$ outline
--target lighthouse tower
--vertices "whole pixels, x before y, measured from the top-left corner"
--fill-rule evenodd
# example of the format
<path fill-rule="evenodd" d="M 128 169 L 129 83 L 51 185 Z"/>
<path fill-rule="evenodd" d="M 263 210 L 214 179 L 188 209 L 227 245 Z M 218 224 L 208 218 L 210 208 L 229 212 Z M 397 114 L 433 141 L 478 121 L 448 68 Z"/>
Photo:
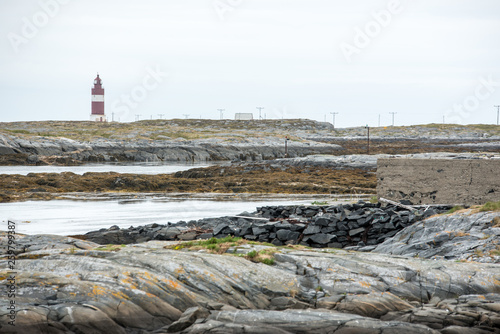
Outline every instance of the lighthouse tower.
<path fill-rule="evenodd" d="M 98 74 L 94 81 L 94 86 L 91 91 L 92 96 L 91 103 L 91 111 L 90 120 L 100 122 L 106 122 L 106 118 L 104 110 L 104 90 L 102 87 L 102 81 Z"/>

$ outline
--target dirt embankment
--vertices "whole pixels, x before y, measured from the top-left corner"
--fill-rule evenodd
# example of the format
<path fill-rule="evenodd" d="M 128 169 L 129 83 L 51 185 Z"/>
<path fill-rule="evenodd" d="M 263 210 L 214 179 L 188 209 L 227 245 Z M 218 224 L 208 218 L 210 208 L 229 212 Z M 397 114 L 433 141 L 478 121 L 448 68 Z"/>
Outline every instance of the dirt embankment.
<path fill-rule="evenodd" d="M 374 171 L 354 170 L 335 170 L 320 167 L 302 168 L 293 167 L 283 168 L 264 167 L 260 168 L 230 167 L 213 166 L 206 168 L 199 168 L 173 174 L 150 175 L 134 174 L 102 173 L 87 173 L 80 175 L 68 172 L 62 173 L 31 173 L 26 176 L 18 175 L 0 175 L 0 202 L 18 201 L 29 199 L 50 199 L 57 198 L 58 194 L 70 192 L 159 192 L 232 193 L 273 193 L 296 194 L 374 194 L 376 187 L 376 177 Z"/>
<path fill-rule="evenodd" d="M 500 142 L 497 140 L 482 140 L 460 139 L 453 140 L 447 139 L 413 139 L 391 138 L 381 138 L 371 139 L 368 146 L 368 139 L 331 138 L 318 140 L 320 142 L 339 145 L 343 148 L 333 154 L 335 155 L 368 154 L 410 154 L 440 152 L 462 153 L 491 152 L 500 152 Z"/>

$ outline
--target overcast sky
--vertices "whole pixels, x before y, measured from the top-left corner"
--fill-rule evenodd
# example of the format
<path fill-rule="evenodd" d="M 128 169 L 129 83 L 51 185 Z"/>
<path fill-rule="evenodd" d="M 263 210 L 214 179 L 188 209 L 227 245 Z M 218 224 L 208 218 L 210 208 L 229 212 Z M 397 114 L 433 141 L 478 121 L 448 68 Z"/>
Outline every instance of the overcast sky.
<path fill-rule="evenodd" d="M 500 2 L 496 0 L 351 0 L 38 0 L 0 0 L 0 67 L 1 121 L 58 120 L 88 120 L 90 113 L 90 89 L 98 71 L 104 83 L 107 117 L 122 121 L 155 118 L 220 118 L 219 108 L 225 109 L 224 118 L 232 118 L 239 112 L 259 114 L 257 107 L 263 107 L 262 118 L 307 118 L 332 122 L 332 112 L 336 112 L 336 127 L 368 125 L 391 125 L 393 112 L 396 125 L 403 125 L 444 122 L 464 124 L 477 123 L 496 123 L 496 105 L 500 105 Z"/>

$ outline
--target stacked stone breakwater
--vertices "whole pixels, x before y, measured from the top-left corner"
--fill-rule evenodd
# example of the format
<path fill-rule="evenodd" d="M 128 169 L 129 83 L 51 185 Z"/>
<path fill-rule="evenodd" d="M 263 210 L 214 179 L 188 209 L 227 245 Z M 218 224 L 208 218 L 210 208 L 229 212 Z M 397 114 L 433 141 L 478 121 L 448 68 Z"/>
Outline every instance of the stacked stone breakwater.
<path fill-rule="evenodd" d="M 290 244 L 298 244 L 318 248 L 346 248 L 364 251 L 371 251 L 379 244 L 392 237 L 404 228 L 430 216 L 448 211 L 450 206 L 440 206 L 411 210 L 404 209 L 392 205 L 384 206 L 377 204 L 361 202 L 354 204 L 347 204 L 332 206 L 275 206 L 259 207 L 255 213 L 244 213 L 232 217 L 210 218 L 194 221 L 163 225 L 157 224 L 121 229 L 116 226 L 87 233 L 83 238 L 101 244 L 128 244 L 156 240 L 190 240 L 216 238 L 223 238 L 231 235 L 253 241 L 266 242 L 279 246 Z"/>

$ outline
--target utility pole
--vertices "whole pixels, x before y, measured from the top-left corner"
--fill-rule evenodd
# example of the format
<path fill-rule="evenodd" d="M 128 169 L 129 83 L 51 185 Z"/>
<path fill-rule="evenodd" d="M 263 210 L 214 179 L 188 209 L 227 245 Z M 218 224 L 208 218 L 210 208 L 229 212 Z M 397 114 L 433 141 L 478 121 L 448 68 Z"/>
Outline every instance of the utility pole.
<path fill-rule="evenodd" d="M 183 114 L 183 117 L 184 115 L 185 119 L 189 119 L 187 118 L 191 115 L 187 114 Z"/>
<path fill-rule="evenodd" d="M 114 114 L 116 113 L 112 112 L 112 122 L 114 122 Z"/>
<path fill-rule="evenodd" d="M 165 114 L 158 114 L 159 118 L 160 116 L 160 121 L 164 115 L 165 117 Z"/>
<path fill-rule="evenodd" d="M 221 121 L 223 118 L 223 111 L 224 113 L 225 109 L 217 109 L 220 113 L 220 117 Z"/>
<path fill-rule="evenodd" d="M 259 120 L 262 120 L 261 111 L 266 108 L 262 107 L 256 107 L 259 111 Z"/>
<path fill-rule="evenodd" d="M 378 127 L 380 127 L 381 123 L 381 116 L 379 113 L 378 118 Z"/>
<path fill-rule="evenodd" d="M 497 106 L 493 106 L 497 108 L 497 125 L 499 125 L 500 108 L 500 105 L 495 105 Z"/>
<path fill-rule="evenodd" d="M 287 144 L 290 139 L 289 140 L 288 136 L 286 136 L 285 141 L 285 158 L 288 158 L 288 144 Z"/>
<path fill-rule="evenodd" d="M 398 113 L 396 112 L 389 112 L 392 116 L 392 126 L 394 126 L 394 115 Z"/>
<path fill-rule="evenodd" d="M 136 117 L 136 121 L 139 121 L 140 119 L 141 114 L 140 116 L 140 114 L 136 114 L 135 117 Z"/>
<path fill-rule="evenodd" d="M 367 124 L 366 126 L 367 132 L 367 153 L 369 156 L 370 152 L 370 128 Z"/>
<path fill-rule="evenodd" d="M 330 114 L 332 114 L 333 121 L 332 123 L 334 129 L 335 127 L 335 115 L 340 114 L 337 112 L 330 112 Z"/>
<path fill-rule="evenodd" d="M 445 115 L 443 115 L 443 124 L 445 124 Z"/>

